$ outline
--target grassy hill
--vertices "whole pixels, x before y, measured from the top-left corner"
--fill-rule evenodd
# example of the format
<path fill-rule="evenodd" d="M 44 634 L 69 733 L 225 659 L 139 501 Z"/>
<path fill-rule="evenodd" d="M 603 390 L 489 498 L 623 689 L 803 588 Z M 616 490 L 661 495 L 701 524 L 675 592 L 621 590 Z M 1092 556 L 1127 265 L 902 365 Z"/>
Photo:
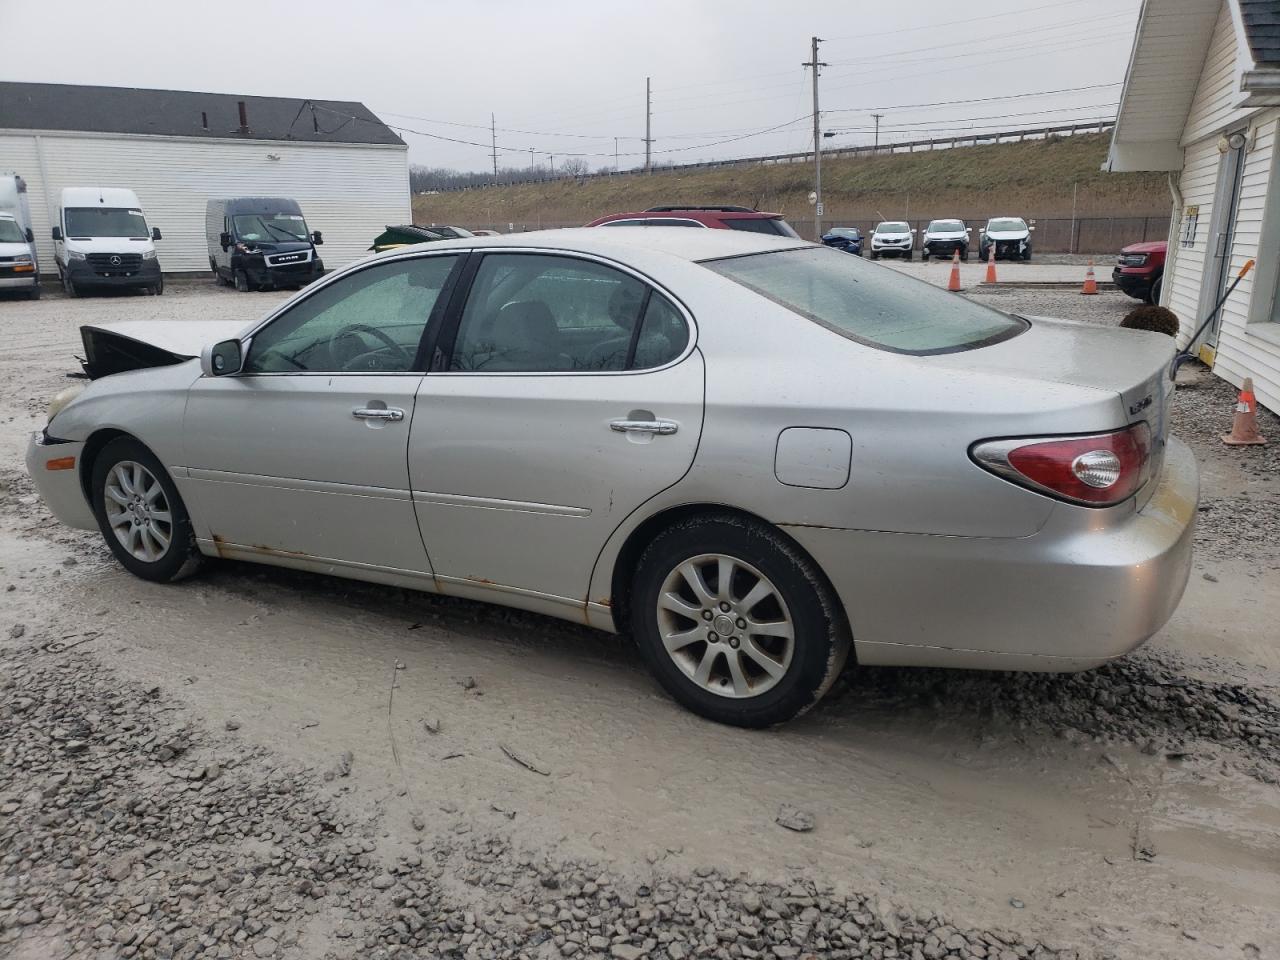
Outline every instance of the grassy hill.
<path fill-rule="evenodd" d="M 1081 217 L 1168 216 L 1170 202 L 1164 174 L 1118 174 L 1101 172 L 1110 134 L 1085 135 L 932 151 L 824 160 L 823 171 L 826 221 L 860 223 L 883 218 L 923 219 L 953 215 L 976 221 L 991 215 L 1010 214 L 1047 219 L 1071 216 L 1073 183 L 1077 188 L 1077 214 Z M 812 188 L 812 162 L 663 172 L 579 181 L 572 179 L 413 197 L 414 222 L 500 228 L 578 225 L 605 213 L 635 210 L 662 203 L 734 203 L 783 213 L 800 227 L 813 213 L 806 197 Z"/>

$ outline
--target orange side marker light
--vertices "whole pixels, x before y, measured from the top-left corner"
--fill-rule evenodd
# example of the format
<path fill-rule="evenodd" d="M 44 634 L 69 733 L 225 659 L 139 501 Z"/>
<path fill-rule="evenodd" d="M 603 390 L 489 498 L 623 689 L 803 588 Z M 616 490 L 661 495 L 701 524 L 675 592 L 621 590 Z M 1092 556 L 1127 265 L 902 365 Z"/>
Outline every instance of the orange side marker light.
<path fill-rule="evenodd" d="M 53 471 L 74 469 L 76 462 L 76 457 L 72 456 L 47 460 L 45 469 Z"/>

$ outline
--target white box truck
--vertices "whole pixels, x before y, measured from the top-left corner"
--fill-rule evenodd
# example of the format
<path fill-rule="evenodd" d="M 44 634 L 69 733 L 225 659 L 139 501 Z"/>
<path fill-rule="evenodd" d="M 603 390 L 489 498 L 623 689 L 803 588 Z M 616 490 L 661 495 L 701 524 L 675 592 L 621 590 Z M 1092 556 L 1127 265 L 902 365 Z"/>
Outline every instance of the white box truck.
<path fill-rule="evenodd" d="M 39 265 L 30 215 L 26 184 L 21 177 L 13 173 L 0 174 L 0 293 L 11 291 L 23 294 L 32 299 L 38 299 L 41 292 L 39 281 Z"/>
<path fill-rule="evenodd" d="M 142 289 L 157 295 L 163 293 L 164 283 L 154 242 L 161 239 L 160 231 L 147 225 L 140 202 L 132 190 L 121 188 L 69 187 L 62 189 L 58 225 L 52 228 L 58 272 L 66 293 L 73 297 L 93 289 L 112 288 Z"/>

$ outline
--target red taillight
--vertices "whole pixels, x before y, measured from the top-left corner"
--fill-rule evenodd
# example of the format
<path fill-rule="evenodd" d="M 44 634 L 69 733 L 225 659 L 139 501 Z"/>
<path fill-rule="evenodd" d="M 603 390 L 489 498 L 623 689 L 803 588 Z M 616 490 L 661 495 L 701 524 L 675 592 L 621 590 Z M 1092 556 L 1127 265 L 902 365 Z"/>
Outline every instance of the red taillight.
<path fill-rule="evenodd" d="M 1151 442 L 1149 425 L 1141 422 L 1123 430 L 1080 437 L 1044 438 L 986 441 L 973 446 L 972 455 L 979 464 L 1012 481 L 1073 502 L 1093 506 L 1107 506 L 1121 502 L 1136 493 L 1147 480 Z"/>

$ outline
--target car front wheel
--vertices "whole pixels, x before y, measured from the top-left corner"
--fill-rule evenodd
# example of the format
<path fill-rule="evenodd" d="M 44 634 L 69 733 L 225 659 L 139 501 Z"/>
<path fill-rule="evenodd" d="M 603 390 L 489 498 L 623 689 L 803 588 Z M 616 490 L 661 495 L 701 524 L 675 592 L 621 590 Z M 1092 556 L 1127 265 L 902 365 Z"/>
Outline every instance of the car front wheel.
<path fill-rule="evenodd" d="M 788 540 L 765 525 L 733 516 L 694 518 L 676 524 L 659 535 L 642 554 L 634 580 L 631 600 L 633 633 L 650 668 L 667 692 L 689 709 L 714 721 L 744 727 L 764 727 L 790 720 L 816 704 L 834 682 L 847 658 L 850 642 L 844 619 L 821 573 Z"/>
<path fill-rule="evenodd" d="M 194 531 L 187 511 L 171 479 L 157 458 L 144 446 L 133 438 L 121 437 L 109 442 L 94 461 L 91 485 L 94 511 L 102 534 L 109 548 L 124 567 L 141 578 L 158 582 L 171 582 L 190 576 L 200 567 L 203 558 L 196 545 Z"/>

